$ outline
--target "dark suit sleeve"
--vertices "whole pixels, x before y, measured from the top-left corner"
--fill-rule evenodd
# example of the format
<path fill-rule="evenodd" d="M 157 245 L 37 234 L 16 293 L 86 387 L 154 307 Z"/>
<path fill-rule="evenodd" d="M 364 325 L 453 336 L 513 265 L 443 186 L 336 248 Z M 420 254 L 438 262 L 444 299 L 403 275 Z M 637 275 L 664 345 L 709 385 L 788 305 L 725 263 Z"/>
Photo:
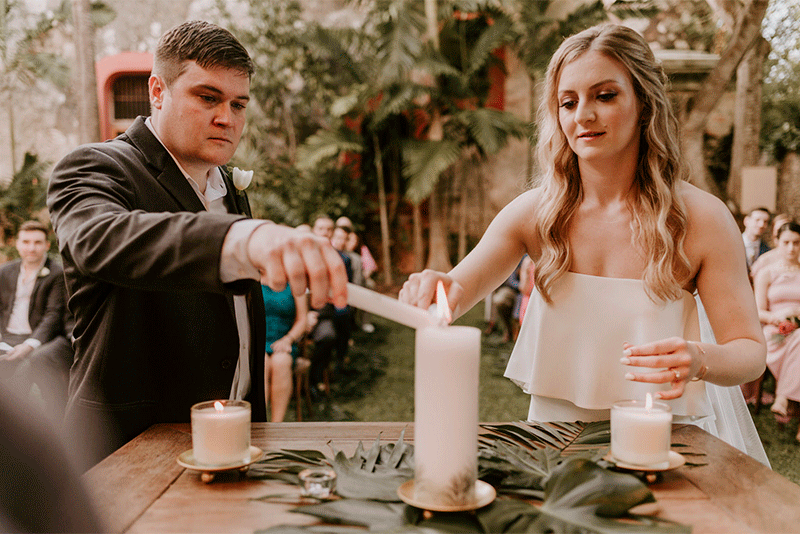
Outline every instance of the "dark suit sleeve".
<path fill-rule="evenodd" d="M 192 212 L 174 192 L 189 185 L 174 182 L 185 179 L 181 174 L 162 172 L 147 162 L 137 148 L 123 141 L 117 140 L 107 143 L 83 146 L 64 158 L 54 169 L 49 185 L 47 203 L 58 238 L 61 255 L 82 275 L 133 289 L 175 291 L 204 291 L 221 292 L 232 289 L 231 284 L 223 285 L 219 278 L 220 253 L 225 236 L 231 224 L 243 217 L 236 215 Z"/>
<path fill-rule="evenodd" d="M 42 292 L 31 304 L 40 307 L 36 310 L 32 310 L 30 316 L 38 321 L 37 326 L 32 325 L 33 331 L 31 337 L 45 344 L 64 332 L 64 326 L 63 321 L 66 302 L 65 293 L 66 289 L 62 269 L 52 265 L 51 271 L 47 276 L 45 282 L 42 286 Z"/>

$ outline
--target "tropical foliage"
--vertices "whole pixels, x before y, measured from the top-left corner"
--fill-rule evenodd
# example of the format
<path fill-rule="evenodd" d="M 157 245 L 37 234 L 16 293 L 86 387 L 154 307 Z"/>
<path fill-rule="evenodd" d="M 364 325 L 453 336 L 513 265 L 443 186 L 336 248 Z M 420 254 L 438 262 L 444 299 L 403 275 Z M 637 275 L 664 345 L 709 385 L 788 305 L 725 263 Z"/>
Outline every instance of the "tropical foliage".
<path fill-rule="evenodd" d="M 768 59 L 766 67 L 762 116 L 762 146 L 767 149 L 776 160 L 781 161 L 786 153 L 800 151 L 800 58 L 797 53 L 800 48 L 800 36 L 797 31 L 796 22 L 800 16 L 800 3 L 784 0 L 771 2 L 764 23 L 764 37 L 770 42 L 772 50 Z"/>
<path fill-rule="evenodd" d="M 18 104 L 19 95 L 27 94 L 39 80 L 54 84 L 58 87 L 66 87 L 69 77 L 69 69 L 63 58 L 54 53 L 46 51 L 44 44 L 47 35 L 57 25 L 67 17 L 69 7 L 68 3 L 56 12 L 49 12 L 37 15 L 29 12 L 24 1 L 19 0 L 3 0 L 0 11 L 0 96 L 6 107 L 7 123 L 2 127 L 8 135 L 1 136 L 6 138 L 10 148 L 12 175 L 17 172 L 17 149 L 15 115 L 14 111 Z"/>
<path fill-rule="evenodd" d="M 357 221 L 361 221 L 364 207 L 353 199 L 363 198 L 363 185 L 350 173 L 347 165 L 320 166 L 308 171 L 298 164 L 298 146 L 330 119 L 328 112 L 342 88 L 349 83 L 335 63 L 312 56 L 308 39 L 312 28 L 303 20 L 301 3 L 295 0 L 283 2 L 265 2 L 258 0 L 243 0 L 232 2 L 218 0 L 204 16 L 231 29 L 249 51 L 257 67 L 251 86 L 252 99 L 248 107 L 248 120 L 239 149 L 231 164 L 241 168 L 255 171 L 254 181 L 248 192 L 254 215 L 294 226 L 308 222 L 320 212 L 336 217 L 345 214 Z"/>
<path fill-rule="evenodd" d="M 35 154 L 25 153 L 22 167 L 14 176 L 6 188 L 0 190 L 0 234 L 6 239 L 14 238 L 21 224 L 28 220 L 37 219 L 45 209 L 46 181 L 44 174 L 49 166 L 49 162 L 41 161 Z M 12 246 L 0 241 L 0 253 L 9 256 L 15 256 L 16 252 Z"/>
<path fill-rule="evenodd" d="M 413 477 L 413 446 L 404 443 L 402 434 L 396 443 L 381 445 L 379 437 L 368 451 L 360 445 L 351 458 L 338 451 L 332 459 L 316 451 L 279 451 L 271 453 L 252 467 L 250 476 L 277 478 L 297 484 L 297 473 L 308 466 L 331 465 L 337 473 L 337 492 L 342 498 L 327 499 L 320 503 L 301 506 L 292 511 L 315 516 L 326 523 L 364 526 L 373 531 L 409 532 L 533 532 L 632 532 L 689 533 L 688 526 L 635 514 L 635 507 L 656 501 L 647 486 L 636 476 L 608 469 L 614 465 L 599 459 L 608 452 L 610 435 L 608 421 L 593 423 L 562 423 L 487 425 L 481 439 L 479 454 L 480 468 L 479 477 L 494 484 L 499 492 L 542 501 L 539 507 L 522 500 L 502 498 L 473 513 L 428 514 L 399 502 L 397 489 L 401 483 Z M 350 532 L 343 527 L 326 526 L 306 527 L 279 526 L 260 532 Z M 262 499 L 283 499 L 287 495 L 274 495 Z"/>
<path fill-rule="evenodd" d="M 369 182 L 376 184 L 381 209 L 382 233 L 388 240 L 388 225 L 403 194 L 416 205 L 430 197 L 445 172 L 468 150 L 479 159 L 498 152 L 511 136 L 522 137 L 526 132 L 524 124 L 511 114 L 488 107 L 486 101 L 490 85 L 487 70 L 490 66 L 501 67 L 494 52 L 508 40 L 511 19 L 488 6 L 493 2 L 442 2 L 438 15 L 441 22 L 438 36 L 439 49 L 426 36 L 427 27 L 422 2 L 407 0 L 377 0 L 366 13 L 367 23 L 357 30 L 341 32 L 317 27 L 314 37 L 320 56 L 336 62 L 351 76 L 351 88 L 333 104 L 333 122 L 308 139 L 304 147 L 304 166 L 314 166 L 351 152 L 360 153 L 360 168 Z M 386 176 L 395 203 L 391 208 L 386 206 Z M 431 225 L 442 224 L 431 211 Z M 423 251 L 415 250 L 415 256 L 424 255 Z"/>

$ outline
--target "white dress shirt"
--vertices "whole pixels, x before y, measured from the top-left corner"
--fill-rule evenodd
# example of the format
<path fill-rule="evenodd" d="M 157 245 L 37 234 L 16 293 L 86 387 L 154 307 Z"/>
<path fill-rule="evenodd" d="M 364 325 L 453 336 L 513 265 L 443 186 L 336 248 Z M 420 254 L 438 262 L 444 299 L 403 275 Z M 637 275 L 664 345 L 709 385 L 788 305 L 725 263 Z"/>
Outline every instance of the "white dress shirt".
<path fill-rule="evenodd" d="M 27 335 L 32 334 L 32 329 L 28 319 L 30 310 L 30 302 L 36 279 L 45 262 L 45 257 L 42 262 L 33 272 L 28 272 L 23 264 L 20 265 L 20 273 L 18 277 L 14 301 L 7 328 L 8 333 L 20 335 Z M 25 340 L 24 343 L 29 345 L 35 349 L 41 345 L 40 341 L 32 337 Z"/>

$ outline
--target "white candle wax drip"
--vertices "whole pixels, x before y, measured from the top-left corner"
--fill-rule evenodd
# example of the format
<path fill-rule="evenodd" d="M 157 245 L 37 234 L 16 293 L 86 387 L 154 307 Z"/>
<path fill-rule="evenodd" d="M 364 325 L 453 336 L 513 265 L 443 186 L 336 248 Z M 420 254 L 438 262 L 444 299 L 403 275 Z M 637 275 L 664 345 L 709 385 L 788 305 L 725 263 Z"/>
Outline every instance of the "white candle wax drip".
<path fill-rule="evenodd" d="M 478 399 L 480 344 L 481 331 L 475 327 L 457 326 L 433 326 L 417 330 L 415 364 L 415 469 L 414 498 L 423 502 L 444 505 L 463 505 L 475 501 L 474 491 L 477 475 Z M 439 306 L 448 306 L 440 301 Z"/>
<path fill-rule="evenodd" d="M 669 406 L 663 403 L 653 402 L 651 394 L 647 392 L 647 398 L 645 402 L 637 401 L 621 401 L 614 404 L 611 411 L 611 452 L 613 457 L 619 461 L 639 466 L 662 467 L 669 463 L 669 453 L 671 442 L 671 432 L 672 416 Z"/>
<path fill-rule="evenodd" d="M 245 463 L 249 460 L 251 413 L 250 405 L 245 401 L 210 401 L 197 404 L 191 409 L 191 420 L 193 455 L 196 463 L 201 465 L 216 466 Z"/>

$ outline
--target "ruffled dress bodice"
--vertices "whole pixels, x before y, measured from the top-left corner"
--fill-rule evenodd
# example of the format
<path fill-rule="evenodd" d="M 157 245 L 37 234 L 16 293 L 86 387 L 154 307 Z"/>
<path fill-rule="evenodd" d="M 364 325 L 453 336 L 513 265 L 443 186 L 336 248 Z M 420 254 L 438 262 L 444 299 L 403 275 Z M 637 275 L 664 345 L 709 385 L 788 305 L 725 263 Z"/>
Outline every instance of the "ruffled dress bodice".
<path fill-rule="evenodd" d="M 620 363 L 624 341 L 636 345 L 676 336 L 693 341 L 701 340 L 697 306 L 693 296 L 684 290 L 680 299 L 659 304 L 650 299 L 641 280 L 600 277 L 568 272 L 557 281 L 552 290 L 552 304 L 547 304 L 537 291 L 532 293 L 516 344 L 504 374 L 532 396 L 528 420 L 543 421 L 587 421 L 608 419 L 610 406 L 619 399 L 644 399 L 646 393 L 669 389 L 669 384 L 651 384 L 624 380 L 627 372 L 653 372 L 653 368 L 634 368 Z M 669 401 L 676 421 L 701 419 L 713 414 L 703 381 L 687 383 L 686 392 L 681 398 Z"/>

